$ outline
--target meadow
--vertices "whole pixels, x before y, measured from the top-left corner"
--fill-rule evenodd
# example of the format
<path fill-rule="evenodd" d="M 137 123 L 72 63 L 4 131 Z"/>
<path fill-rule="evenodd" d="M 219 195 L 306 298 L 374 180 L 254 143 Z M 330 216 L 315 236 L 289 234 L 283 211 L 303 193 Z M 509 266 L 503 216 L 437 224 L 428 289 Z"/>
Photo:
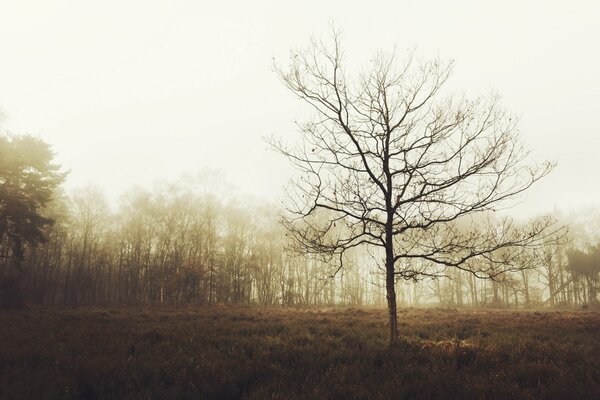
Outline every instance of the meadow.
<path fill-rule="evenodd" d="M 182 308 L 30 308 L 25 310 L 0 312 L 0 399 L 391 399 L 457 399 L 502 398 L 600 399 L 600 312 L 589 310 L 552 311 L 463 310 L 431 308 L 400 309 L 401 346 L 391 349 L 387 347 L 386 310 L 373 308 L 296 309 L 216 306 L 211 308 L 190 306 Z"/>

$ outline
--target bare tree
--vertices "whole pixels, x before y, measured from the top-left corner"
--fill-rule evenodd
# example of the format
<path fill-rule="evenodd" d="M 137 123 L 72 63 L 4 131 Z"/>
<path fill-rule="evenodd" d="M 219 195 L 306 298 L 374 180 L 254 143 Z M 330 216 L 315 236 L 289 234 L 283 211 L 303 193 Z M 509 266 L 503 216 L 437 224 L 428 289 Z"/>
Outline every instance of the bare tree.
<path fill-rule="evenodd" d="M 299 250 L 311 255 L 323 256 L 336 262 L 338 270 L 343 266 L 344 252 L 361 245 L 379 249 L 384 267 L 389 317 L 389 341 L 392 346 L 398 340 L 395 282 L 399 279 L 415 280 L 428 276 L 442 276 L 446 268 L 452 267 L 471 272 L 479 277 L 493 278 L 504 272 L 523 268 L 516 263 L 520 249 L 539 245 L 542 239 L 558 230 L 551 219 L 541 219 L 523 229 L 509 219 L 479 218 L 472 215 L 488 215 L 528 188 L 551 171 L 552 163 L 533 165 L 525 163 L 529 152 L 520 143 L 516 120 L 502 110 L 498 96 L 473 101 L 442 95 L 442 89 L 451 74 L 453 64 L 437 61 L 419 63 L 410 56 L 402 63 L 394 55 L 378 54 L 371 59 L 368 71 L 351 80 L 346 74 L 339 33 L 334 32 L 332 46 L 314 39 L 308 48 L 292 54 L 289 68 L 275 67 L 283 84 L 313 109 L 312 119 L 299 125 L 302 140 L 292 147 L 272 139 L 271 144 L 289 159 L 302 175 L 291 187 L 284 205 L 287 211 L 284 221 Z"/>

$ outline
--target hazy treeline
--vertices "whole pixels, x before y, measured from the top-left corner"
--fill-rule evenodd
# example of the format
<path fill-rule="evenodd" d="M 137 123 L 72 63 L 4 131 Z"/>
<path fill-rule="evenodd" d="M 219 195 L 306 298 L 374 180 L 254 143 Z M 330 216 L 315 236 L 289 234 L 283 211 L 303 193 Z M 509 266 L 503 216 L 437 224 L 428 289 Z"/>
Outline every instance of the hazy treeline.
<path fill-rule="evenodd" d="M 358 247 L 345 253 L 343 267 L 323 259 L 315 259 L 289 251 L 291 240 L 279 220 L 280 211 L 277 206 L 246 198 L 235 198 L 231 190 L 215 182 L 214 173 L 159 186 L 151 190 L 134 189 L 123 195 L 116 210 L 112 209 L 101 191 L 93 187 L 77 190 L 66 196 L 60 186 L 65 176 L 52 161 L 53 155 L 47 143 L 31 137 L 13 137 L 0 140 L 0 293 L 5 304 L 15 301 L 39 304 L 212 304 L 217 303 L 278 305 L 385 305 L 384 271 L 380 268 L 381 255 Z M 442 270 L 442 276 L 417 282 L 398 280 L 396 284 L 400 304 L 439 304 L 455 306 L 551 306 L 597 304 L 600 287 L 600 216 L 588 212 L 582 216 L 557 216 L 564 224 L 572 220 L 568 240 L 554 242 L 523 255 L 523 267 L 486 280 L 457 269 Z M 427 265 L 419 265 L 420 270 L 427 271 Z"/>
<path fill-rule="evenodd" d="M 490 305 L 506 306 L 513 305 L 535 305 L 560 306 L 597 304 L 600 285 L 600 216 L 594 209 L 565 215 L 558 212 L 557 218 L 570 227 L 567 239 L 560 245 L 547 245 L 540 249 L 531 252 L 531 257 L 536 260 L 536 268 L 500 275 L 496 280 L 488 281 L 477 280 L 470 276 L 460 274 L 451 280 L 446 280 L 445 284 L 438 283 L 434 290 L 440 302 L 449 304 Z"/>
<path fill-rule="evenodd" d="M 49 230 L 47 242 L 28 249 L 22 262 L 23 278 L 21 282 L 26 301 L 47 304 L 178 304 L 182 303 L 287 304 L 351 304 L 372 303 L 380 300 L 368 299 L 366 279 L 356 270 L 352 273 L 339 273 L 336 280 L 325 279 L 332 273 L 326 264 L 285 252 L 285 233 L 277 220 L 278 212 L 272 205 L 243 204 L 244 208 L 220 202 L 214 194 L 199 194 L 176 185 L 165 185 L 161 190 L 149 191 L 135 190 L 124 196 L 117 211 L 112 212 L 101 192 L 93 188 L 82 189 L 53 203 L 46 212 L 57 221 Z"/>
<path fill-rule="evenodd" d="M 443 278 L 432 281 L 409 285 L 401 290 L 404 302 L 415 305 L 430 302 L 434 302 L 449 306 L 492 306 L 497 307 L 520 306 L 562 306 L 598 304 L 600 260 L 599 247 L 594 247 L 589 254 L 580 250 L 570 249 L 566 246 L 560 246 L 556 248 L 549 247 L 542 254 L 536 255 L 541 258 L 537 268 L 505 273 L 492 280 L 477 279 L 470 273 L 455 271 L 447 278 Z"/>
<path fill-rule="evenodd" d="M 42 304 L 211 304 L 215 303 L 305 305 L 379 305 L 385 302 L 382 273 L 375 267 L 372 258 L 358 251 L 350 255 L 343 269 L 331 278 L 336 269 L 326 263 L 286 252 L 286 234 L 278 222 L 277 207 L 258 203 L 222 202 L 216 194 L 195 192 L 173 183 L 152 191 L 134 190 L 124 196 L 117 211 L 112 211 L 99 189 L 86 188 L 54 201 L 45 212 L 57 222 L 48 231 L 48 242 L 27 249 L 22 265 L 23 274 L 22 285 L 25 301 Z M 482 280 L 464 271 L 448 271 L 448 277 L 414 282 L 398 281 L 399 302 L 404 304 L 417 305 L 436 303 L 451 306 L 549 306 L 589 304 L 598 302 L 600 256 L 599 247 L 587 247 L 588 251 L 576 250 L 573 241 L 562 246 L 548 246 L 532 256 L 538 259 L 537 268 L 502 274 L 493 280 Z"/>

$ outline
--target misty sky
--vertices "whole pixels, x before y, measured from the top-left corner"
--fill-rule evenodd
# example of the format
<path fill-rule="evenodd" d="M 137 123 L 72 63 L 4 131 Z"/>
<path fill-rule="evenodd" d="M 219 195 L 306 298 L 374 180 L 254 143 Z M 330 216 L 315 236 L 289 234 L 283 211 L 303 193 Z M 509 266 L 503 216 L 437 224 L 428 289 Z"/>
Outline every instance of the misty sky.
<path fill-rule="evenodd" d="M 292 49 L 306 44 L 311 35 L 325 36 L 332 20 L 343 33 L 343 44 L 350 59 L 366 64 L 374 50 L 417 48 L 418 56 L 456 60 L 452 87 L 474 97 L 495 90 L 503 96 L 503 105 L 520 118 L 520 129 L 536 160 L 555 159 L 559 164 L 555 171 L 528 194 L 515 213 L 522 216 L 550 210 L 600 205 L 600 114 L 598 110 L 600 90 L 600 1 L 369 1 L 223 2 L 179 1 L 0 1 L 0 108 L 5 116 L 1 128 L 15 134 L 34 133 L 53 145 L 59 162 L 70 171 L 67 189 L 92 183 L 104 189 L 112 201 L 133 185 L 149 187 L 157 180 L 170 179 L 207 168 L 222 170 L 228 181 L 243 193 L 271 200 L 277 197 L 291 172 L 286 160 L 267 149 L 262 137 L 274 134 L 286 138 L 296 130 L 293 121 L 306 117 L 308 109 L 283 88 L 272 70 L 273 58 L 285 65 Z"/>

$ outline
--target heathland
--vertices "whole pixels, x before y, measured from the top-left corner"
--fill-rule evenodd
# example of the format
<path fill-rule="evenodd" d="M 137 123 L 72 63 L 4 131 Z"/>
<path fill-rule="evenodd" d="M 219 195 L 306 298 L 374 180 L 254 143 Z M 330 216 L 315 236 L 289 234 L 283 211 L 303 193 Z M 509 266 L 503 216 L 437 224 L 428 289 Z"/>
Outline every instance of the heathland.
<path fill-rule="evenodd" d="M 549 311 L 467 310 L 431 308 L 402 309 L 399 314 L 400 345 L 389 349 L 387 342 L 386 310 L 373 308 L 296 309 L 217 306 L 212 307 L 152 308 L 36 308 L 0 312 L 0 399 L 266 399 L 314 399 L 547 398 L 600 398 L 600 312 L 589 310 Z"/>

